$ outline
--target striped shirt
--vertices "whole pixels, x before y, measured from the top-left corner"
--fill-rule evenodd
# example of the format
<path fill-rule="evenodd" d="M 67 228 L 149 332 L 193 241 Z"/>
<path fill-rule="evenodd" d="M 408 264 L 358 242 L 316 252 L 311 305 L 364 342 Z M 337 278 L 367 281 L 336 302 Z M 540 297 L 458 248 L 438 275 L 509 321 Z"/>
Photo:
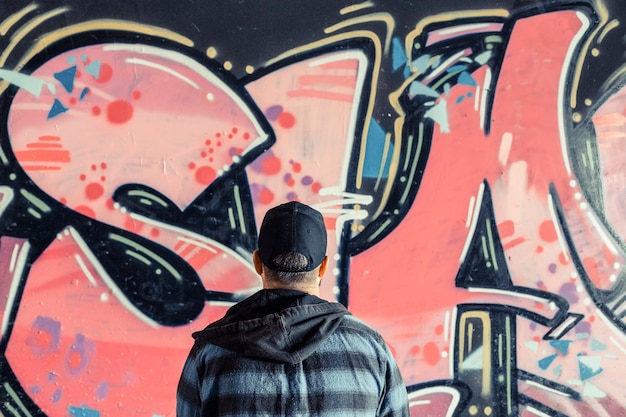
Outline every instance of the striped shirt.
<path fill-rule="evenodd" d="M 229 341 L 209 339 L 200 331 L 184 367 L 177 392 L 177 417 L 223 416 L 238 417 L 261 416 L 299 416 L 340 417 L 409 416 L 407 392 L 394 359 L 379 333 L 348 313 L 340 304 L 327 302 L 313 296 L 288 290 L 278 290 L 279 301 L 294 295 L 295 304 L 288 303 L 289 307 L 265 315 L 270 303 L 276 304 L 276 289 L 248 300 L 245 311 L 264 311 L 261 317 L 253 313 L 244 319 L 235 311 L 208 328 L 214 338 L 220 339 L 226 334 Z M 263 352 L 270 350 L 269 345 L 283 352 L 269 352 L 266 358 Z M 288 357 L 274 356 L 286 352 L 290 353 Z M 252 338 L 246 331 L 251 330 Z"/>

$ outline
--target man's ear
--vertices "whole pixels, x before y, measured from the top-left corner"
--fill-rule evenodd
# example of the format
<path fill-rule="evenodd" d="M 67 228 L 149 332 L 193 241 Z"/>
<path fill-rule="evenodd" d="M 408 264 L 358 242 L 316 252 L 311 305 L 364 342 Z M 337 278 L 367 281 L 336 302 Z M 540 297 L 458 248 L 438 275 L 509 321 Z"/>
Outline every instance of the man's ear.
<path fill-rule="evenodd" d="M 255 268 L 256 272 L 260 275 L 262 275 L 263 269 L 263 265 L 259 255 L 258 250 L 255 250 L 252 255 L 253 261 Z"/>
<path fill-rule="evenodd" d="M 318 277 L 321 278 L 323 277 L 326 271 L 328 264 L 328 256 L 325 256 L 319 267 L 319 270 Z"/>

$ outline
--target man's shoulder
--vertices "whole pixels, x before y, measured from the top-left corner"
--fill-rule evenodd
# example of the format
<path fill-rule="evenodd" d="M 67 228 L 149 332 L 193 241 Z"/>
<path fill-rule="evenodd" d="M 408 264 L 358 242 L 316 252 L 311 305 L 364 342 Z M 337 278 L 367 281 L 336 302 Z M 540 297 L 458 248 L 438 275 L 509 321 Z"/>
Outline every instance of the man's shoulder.
<path fill-rule="evenodd" d="M 375 339 L 378 341 L 382 342 L 382 337 L 380 333 L 375 329 L 366 323 L 362 320 L 348 313 L 343 319 L 341 323 L 338 328 L 338 330 L 361 333 L 364 336 Z"/>
<path fill-rule="evenodd" d="M 376 330 L 361 319 L 351 314 L 347 314 L 344 318 L 342 325 L 355 328 L 358 329 L 363 329 L 369 331 L 377 332 Z"/>
<path fill-rule="evenodd" d="M 214 360 L 223 360 L 233 356 L 235 354 L 231 351 L 202 339 L 196 339 L 193 346 L 191 350 L 190 356 L 196 358 L 201 361 Z"/>

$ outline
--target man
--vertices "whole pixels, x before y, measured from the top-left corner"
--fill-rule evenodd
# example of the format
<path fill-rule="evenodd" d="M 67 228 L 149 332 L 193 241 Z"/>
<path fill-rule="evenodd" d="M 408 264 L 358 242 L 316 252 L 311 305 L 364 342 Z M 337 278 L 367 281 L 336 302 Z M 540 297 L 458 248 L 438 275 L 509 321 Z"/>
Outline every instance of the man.
<path fill-rule="evenodd" d="M 322 416 L 326 417 L 409 416 L 407 391 L 391 353 L 379 333 L 352 316 L 343 305 L 319 298 L 319 285 L 327 267 L 326 245 L 327 237 L 322 215 L 311 207 L 297 202 L 290 202 L 271 209 L 266 213 L 259 232 L 258 250 L 253 253 L 254 268 L 262 276 L 263 289 L 230 308 L 224 317 L 193 335 L 195 342 L 184 367 L 177 391 L 177 417 L 218 416 L 248 417 L 253 416 Z"/>

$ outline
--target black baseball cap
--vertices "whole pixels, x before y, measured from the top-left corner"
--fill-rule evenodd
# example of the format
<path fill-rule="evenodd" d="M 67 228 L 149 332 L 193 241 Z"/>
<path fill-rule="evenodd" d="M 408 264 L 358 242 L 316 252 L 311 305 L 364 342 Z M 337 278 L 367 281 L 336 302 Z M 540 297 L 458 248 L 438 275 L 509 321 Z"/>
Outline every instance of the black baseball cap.
<path fill-rule="evenodd" d="M 277 206 L 267 211 L 260 228 L 258 240 L 258 250 L 259 256 L 264 265 L 276 271 L 293 272 L 303 272 L 310 271 L 318 267 L 326 256 L 327 234 L 323 217 L 320 212 L 309 206 L 296 201 L 292 201 Z M 292 252 L 300 253 L 308 259 L 307 267 L 297 270 L 286 270 L 274 264 L 273 260 L 277 256 Z"/>

